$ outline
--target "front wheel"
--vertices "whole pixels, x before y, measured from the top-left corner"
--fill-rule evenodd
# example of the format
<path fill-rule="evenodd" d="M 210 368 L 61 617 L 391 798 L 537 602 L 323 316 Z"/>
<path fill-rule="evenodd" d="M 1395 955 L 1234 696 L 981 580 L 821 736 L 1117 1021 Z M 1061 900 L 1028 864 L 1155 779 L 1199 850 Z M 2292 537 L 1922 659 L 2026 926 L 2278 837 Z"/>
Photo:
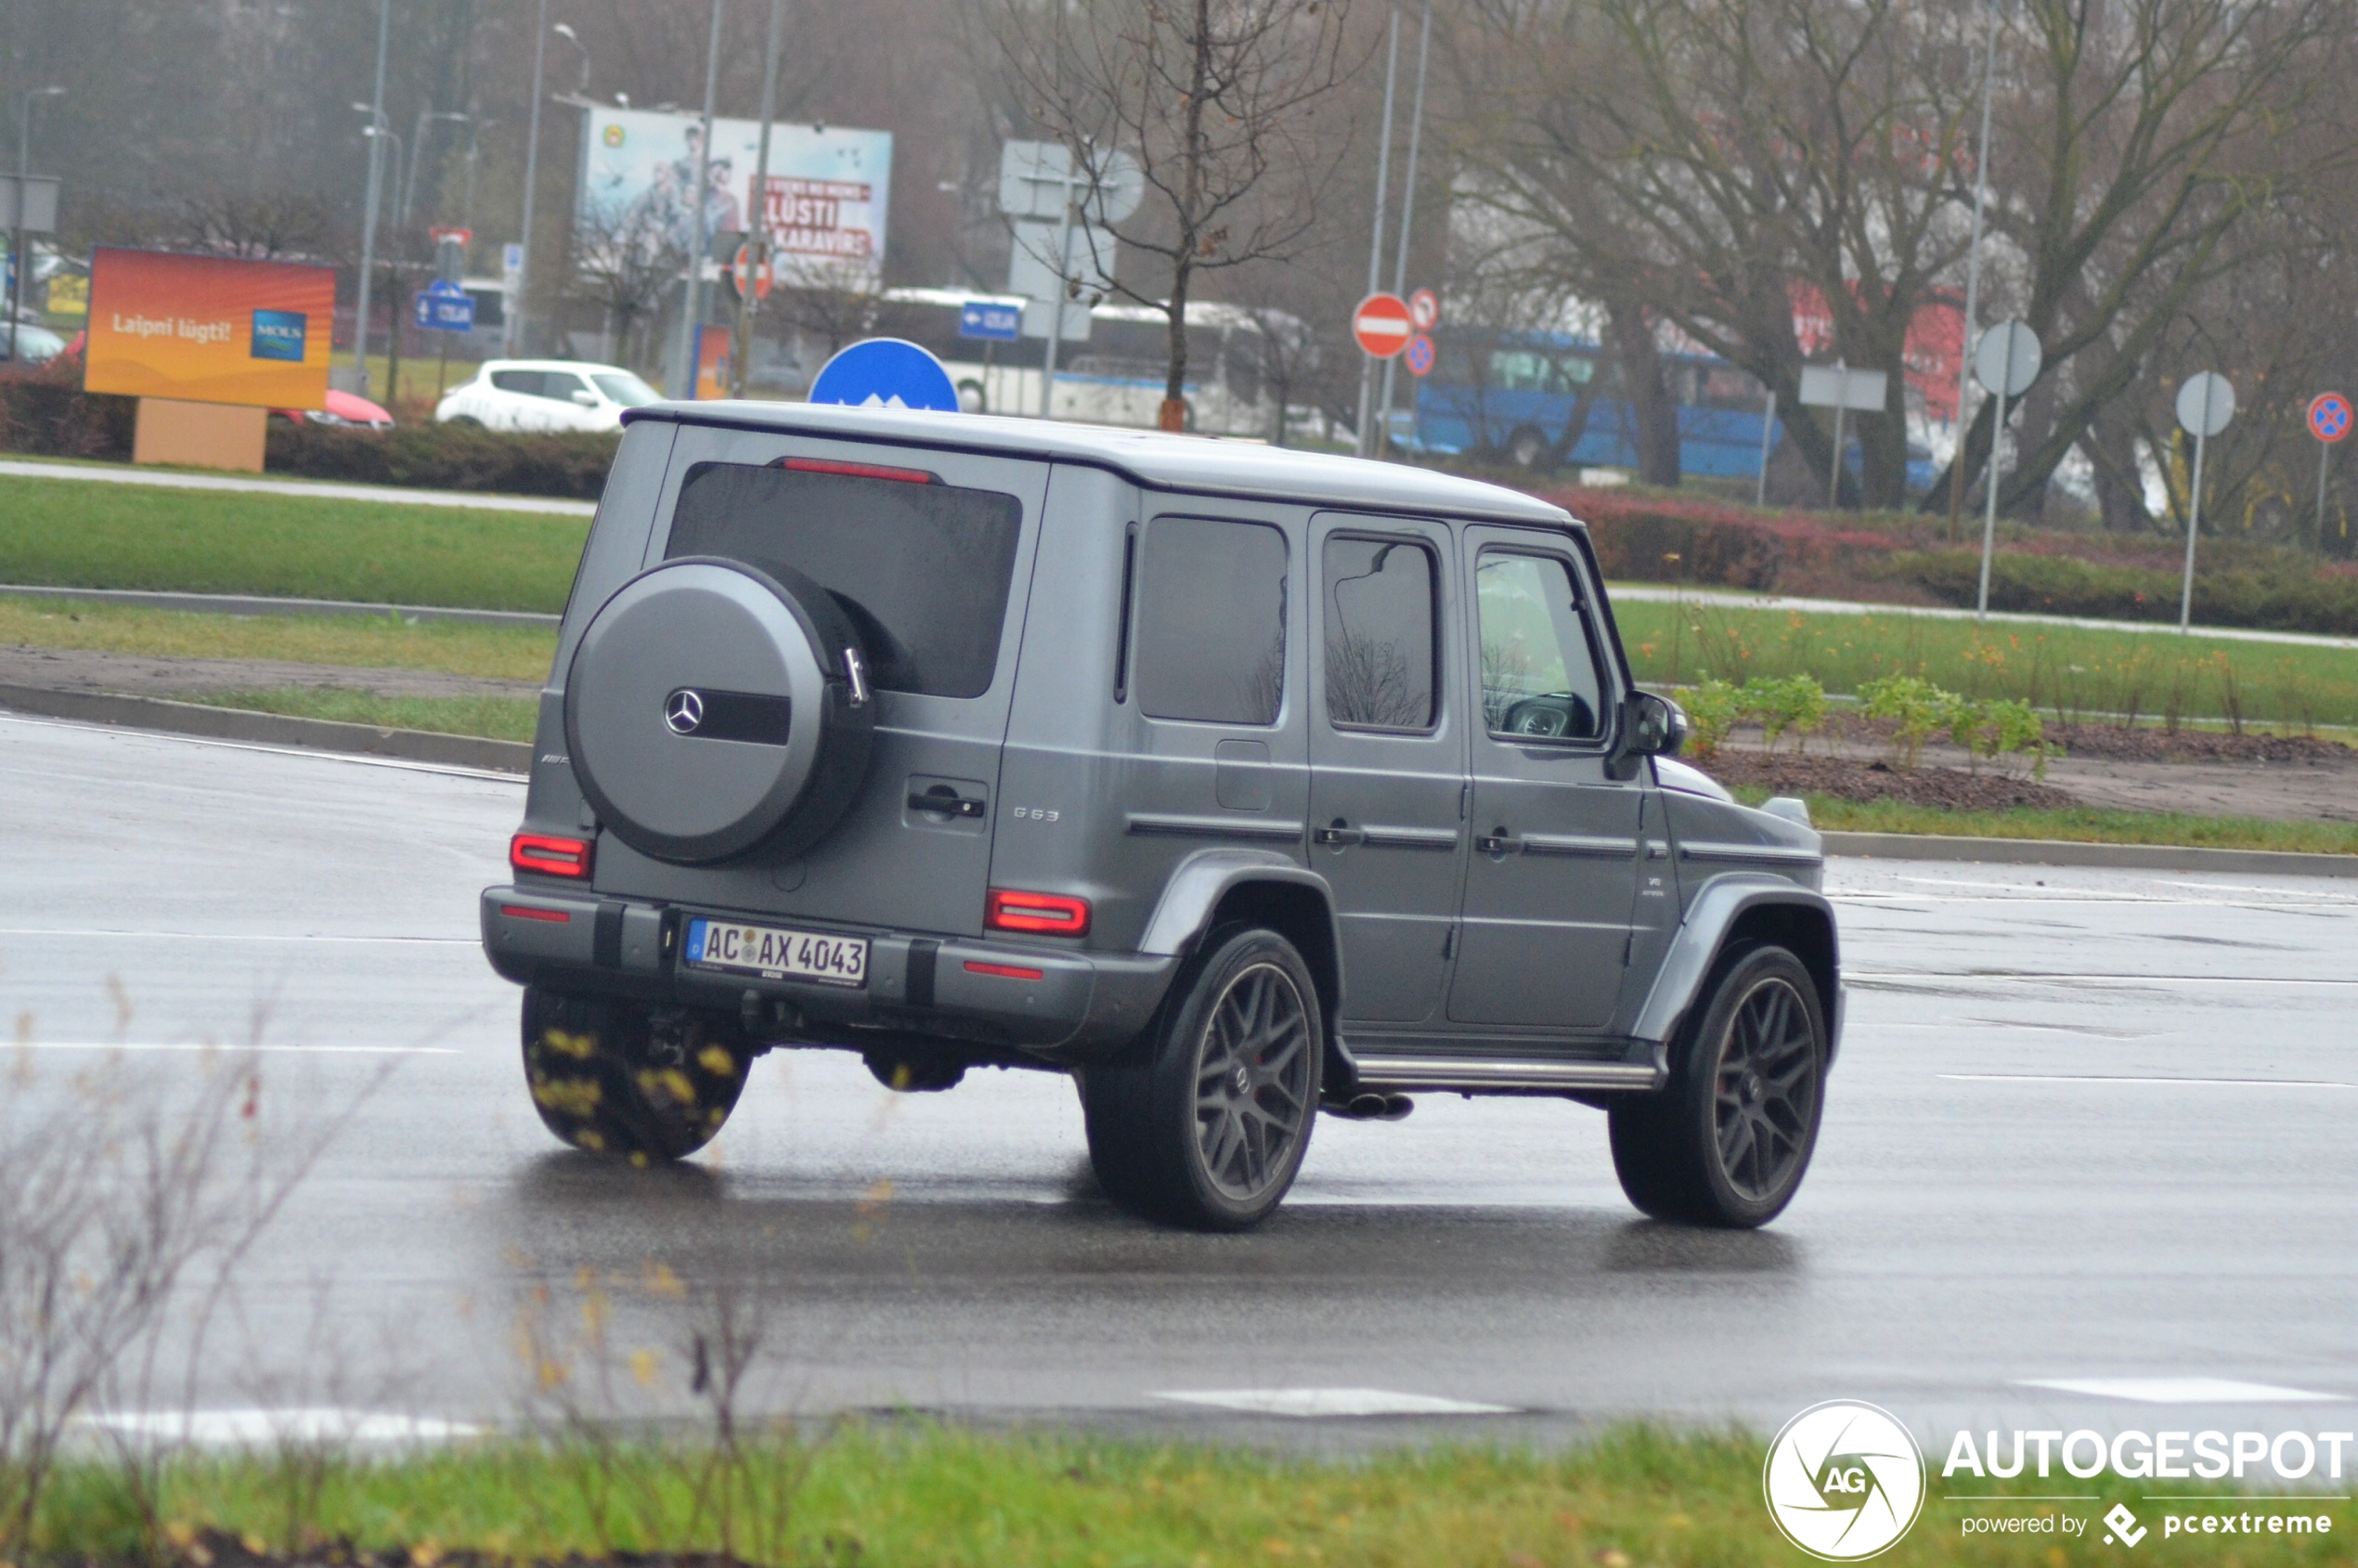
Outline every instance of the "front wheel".
<path fill-rule="evenodd" d="M 1808 1166 L 1820 1120 L 1827 1032 L 1815 984 L 1797 956 L 1785 948 L 1763 944 L 1723 958 L 1708 1001 L 1674 1045 L 1670 1082 L 1658 1094 L 1620 1097 L 1609 1112 L 1611 1145 L 1617 1174 L 1629 1200 L 1652 1217 L 1724 1228 L 1752 1228 L 1767 1224 L 1790 1203 Z"/>
<path fill-rule="evenodd" d="M 740 1096 L 752 1052 L 732 1019 L 688 1009 L 651 1009 L 621 999 L 526 988 L 522 1022 L 524 1061 L 533 1102 L 545 1126 L 561 1140 L 591 1153 L 624 1159 L 637 1165 L 680 1160 L 702 1147 L 719 1132 Z"/>
<path fill-rule="evenodd" d="M 1081 1085 L 1091 1160 L 1102 1186 L 1120 1205 L 1150 1219 L 1198 1229 L 1238 1231 L 1258 1224 L 1281 1202 L 1303 1159 L 1318 1104 L 1325 1034 L 1319 998 L 1307 966 L 1289 940 L 1266 928 L 1234 927 L 1213 932 L 1167 998 L 1142 1056 L 1085 1069 Z"/>

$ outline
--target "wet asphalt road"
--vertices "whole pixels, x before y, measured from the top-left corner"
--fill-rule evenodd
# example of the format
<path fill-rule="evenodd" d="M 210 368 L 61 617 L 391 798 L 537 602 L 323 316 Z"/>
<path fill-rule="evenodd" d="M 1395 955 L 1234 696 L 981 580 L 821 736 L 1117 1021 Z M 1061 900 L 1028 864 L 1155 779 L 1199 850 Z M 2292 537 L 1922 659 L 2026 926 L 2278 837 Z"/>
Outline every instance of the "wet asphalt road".
<path fill-rule="evenodd" d="M 1796 1204 L 1766 1233 L 1704 1235 L 1639 1223 L 1614 1186 L 1599 1114 L 1548 1100 L 1428 1100 L 1402 1125 L 1323 1123 L 1288 1208 L 1251 1237 L 1159 1233 L 1114 1212 L 1094 1193 L 1070 1086 L 1052 1076 L 982 1071 L 948 1095 L 894 1096 L 846 1055 L 775 1054 L 757 1065 L 744 1105 L 708 1157 L 676 1173 L 612 1171 L 556 1148 L 536 1122 L 515 1061 L 515 991 L 488 972 L 474 943 L 474 892 L 497 876 L 523 793 L 515 781 L 0 718 L 0 1017 L 34 1045 L 10 1095 L 58 1094 L 74 1072 L 165 1078 L 201 1070 L 193 1042 L 262 1038 L 274 1114 L 365 1099 L 248 1264 L 199 1369 L 201 1406 L 337 1405 L 500 1419 L 532 1381 L 517 1344 L 519 1314 L 546 1324 L 588 1385 L 576 1289 L 589 1280 L 612 1296 L 616 1399 L 644 1408 L 627 1355 L 673 1388 L 693 1306 L 669 1295 L 668 1276 L 770 1302 L 757 1402 L 808 1410 L 910 1406 L 988 1421 L 1035 1419 L 1345 1445 L 1425 1432 L 1552 1441 L 1630 1414 L 1774 1426 L 1818 1399 L 1872 1398 L 1922 1429 L 2202 1423 L 2346 1429 L 2358 1419 L 2358 882 L 1838 861 L 1828 876 L 1843 917 L 1851 1017 L 1815 1166 Z M 1509 1407 L 1515 1414 L 1301 1422 L 1158 1397 L 1275 1389 L 1370 1389 Z M 2278 1393 L 2161 1391 L 2162 1404 L 2027 1385 L 2036 1380 L 2223 1378 Z"/>

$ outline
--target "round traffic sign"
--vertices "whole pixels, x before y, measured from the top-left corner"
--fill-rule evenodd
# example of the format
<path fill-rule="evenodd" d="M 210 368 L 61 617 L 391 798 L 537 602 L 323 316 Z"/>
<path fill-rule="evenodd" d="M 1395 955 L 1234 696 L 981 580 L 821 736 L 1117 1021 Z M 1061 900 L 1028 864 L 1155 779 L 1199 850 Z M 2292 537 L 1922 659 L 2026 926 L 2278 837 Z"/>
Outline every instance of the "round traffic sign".
<path fill-rule="evenodd" d="M 757 267 L 754 263 L 754 246 L 747 244 L 739 247 L 732 260 L 730 272 L 733 286 L 740 298 L 745 295 L 749 284 L 756 302 L 766 300 L 773 286 L 774 277 L 771 260 L 765 255 Z"/>
<path fill-rule="evenodd" d="M 1975 352 L 1975 376 L 1988 391 L 2001 392 L 2008 398 L 2019 397 L 2036 379 L 2042 363 L 2042 351 L 2036 334 L 2021 321 L 2006 321 L 1983 331 Z"/>
<path fill-rule="evenodd" d="M 903 340 L 879 337 L 850 344 L 827 361 L 812 382 L 808 395 L 810 403 L 960 412 L 956 388 L 940 362 L 925 348 Z"/>
<path fill-rule="evenodd" d="M 1395 294 L 1380 292 L 1367 296 L 1353 310 L 1352 326 L 1354 338 L 1365 354 L 1376 358 L 1389 358 L 1402 352 L 1411 335 L 1412 322 L 1408 305 Z"/>
<path fill-rule="evenodd" d="M 1429 335 L 1419 332 L 1410 338 L 1405 351 L 1405 363 L 1411 373 L 1419 377 L 1427 375 L 1433 368 L 1436 353 L 1434 342 Z"/>
<path fill-rule="evenodd" d="M 2187 433 L 2206 437 L 2219 435 L 2230 423 L 2235 411 L 2235 396 L 2232 384 L 2221 373 L 2207 371 L 2192 376 L 2182 385 L 2176 400 L 2176 415 L 2181 425 Z"/>
<path fill-rule="evenodd" d="M 1412 323 L 1419 333 L 1428 333 L 1437 325 L 1440 312 L 1440 303 L 1435 293 L 1430 289 L 1419 289 L 1408 296 L 1408 305 Z"/>
<path fill-rule="evenodd" d="M 2339 442 L 2352 433 L 2353 417 L 2352 406 L 2349 398 L 2339 393 L 2323 393 L 2313 398 L 2307 408 L 2307 421 L 2312 434 L 2321 442 L 2328 445 Z"/>

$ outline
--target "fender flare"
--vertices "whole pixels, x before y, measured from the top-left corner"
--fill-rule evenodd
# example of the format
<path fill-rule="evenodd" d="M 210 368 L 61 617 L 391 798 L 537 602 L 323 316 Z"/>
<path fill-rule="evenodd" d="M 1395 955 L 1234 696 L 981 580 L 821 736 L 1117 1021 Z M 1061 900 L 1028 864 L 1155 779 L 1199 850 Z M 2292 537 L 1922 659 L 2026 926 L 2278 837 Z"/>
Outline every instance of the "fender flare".
<path fill-rule="evenodd" d="M 1843 991 L 1840 980 L 1839 929 L 1831 902 L 1818 892 L 1771 874 L 1736 872 L 1714 878 L 1696 897 L 1674 938 L 1630 1032 L 1635 1038 L 1655 1043 L 1668 1043 L 1699 996 L 1734 924 L 1749 911 L 1768 906 L 1797 908 L 1823 916 L 1833 943 L 1831 984 L 1827 1013 L 1829 1063 L 1838 1048 L 1843 1019 Z"/>
<path fill-rule="evenodd" d="M 1185 856 L 1170 874 L 1137 949 L 1142 954 L 1174 957 L 1205 930 L 1212 912 L 1227 893 L 1245 883 L 1272 883 L 1307 888 L 1316 894 L 1325 911 L 1340 972 L 1341 941 L 1330 887 L 1323 876 L 1277 851 L 1243 849 L 1206 849 Z"/>

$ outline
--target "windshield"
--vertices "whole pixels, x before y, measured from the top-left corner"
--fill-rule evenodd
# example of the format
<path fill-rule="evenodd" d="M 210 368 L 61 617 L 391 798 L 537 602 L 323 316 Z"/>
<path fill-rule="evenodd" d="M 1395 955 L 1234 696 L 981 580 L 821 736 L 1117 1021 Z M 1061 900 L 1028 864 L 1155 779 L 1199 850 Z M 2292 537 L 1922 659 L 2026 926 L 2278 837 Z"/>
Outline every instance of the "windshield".
<path fill-rule="evenodd" d="M 659 401 L 659 395 L 641 378 L 628 371 L 594 373 L 590 379 L 601 392 L 610 400 L 626 408 L 635 408 Z"/>

